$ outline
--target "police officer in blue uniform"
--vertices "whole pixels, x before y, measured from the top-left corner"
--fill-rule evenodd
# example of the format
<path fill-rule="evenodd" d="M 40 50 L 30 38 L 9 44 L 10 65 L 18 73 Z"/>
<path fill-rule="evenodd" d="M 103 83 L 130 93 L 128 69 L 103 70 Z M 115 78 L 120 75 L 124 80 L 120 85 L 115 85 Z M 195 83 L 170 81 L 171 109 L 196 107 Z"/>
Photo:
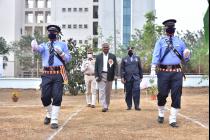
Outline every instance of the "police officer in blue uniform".
<path fill-rule="evenodd" d="M 43 123 L 46 124 L 46 125 L 50 123 L 51 128 L 54 129 L 58 128 L 58 115 L 59 113 L 62 100 L 63 88 L 64 84 L 63 84 L 65 76 L 65 69 L 64 64 L 70 61 L 71 57 L 70 53 L 69 52 L 67 44 L 64 42 L 59 41 L 61 30 L 59 26 L 55 25 L 51 25 L 47 26 L 49 42 L 43 43 L 39 45 L 37 44 L 36 40 L 31 41 L 32 50 L 35 52 L 41 53 L 40 54 L 42 58 L 43 71 L 41 87 L 42 88 L 41 95 L 41 100 L 43 105 L 46 109 L 47 113 Z"/>
<path fill-rule="evenodd" d="M 151 76 L 154 77 L 156 73 L 156 69 L 157 71 L 158 93 L 157 97 L 158 101 L 158 122 L 163 124 L 164 120 L 164 115 L 166 100 L 169 94 L 170 91 L 171 93 L 171 97 L 172 101 L 171 106 L 169 119 L 169 123 L 171 127 L 178 127 L 176 120 L 177 115 L 178 111 L 181 107 L 182 83 L 183 85 L 183 73 L 181 67 L 181 62 L 185 62 L 189 61 L 190 57 L 190 52 L 188 48 L 187 50 L 185 43 L 179 38 L 175 36 L 174 37 L 175 30 L 175 26 L 176 20 L 174 19 L 170 19 L 163 22 L 164 27 L 166 34 L 166 35 L 162 37 L 156 42 L 153 54 L 152 62 L 151 67 Z"/>
<path fill-rule="evenodd" d="M 140 57 L 136 56 L 133 51 L 134 48 L 130 47 L 128 49 L 128 55 L 122 59 L 121 64 L 120 72 L 121 74 L 121 82 L 124 84 L 126 93 L 125 99 L 127 106 L 127 110 L 131 110 L 132 106 L 132 99 L 133 99 L 135 110 L 139 111 L 142 109 L 139 107 L 140 103 L 140 82 L 141 82 L 143 77 L 143 73 L 141 63 Z"/>

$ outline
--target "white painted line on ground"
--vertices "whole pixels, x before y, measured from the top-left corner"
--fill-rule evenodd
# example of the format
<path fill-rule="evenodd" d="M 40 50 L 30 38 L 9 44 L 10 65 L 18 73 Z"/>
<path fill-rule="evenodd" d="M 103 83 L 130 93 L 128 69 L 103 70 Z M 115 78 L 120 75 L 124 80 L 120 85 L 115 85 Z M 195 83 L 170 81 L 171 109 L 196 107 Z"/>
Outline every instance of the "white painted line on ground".
<path fill-rule="evenodd" d="M 42 108 L 44 106 L 40 105 L 1 105 L 0 103 L 0 107 L 11 108 L 27 108 L 34 107 L 38 107 Z M 72 108 L 72 105 L 62 105 L 62 107 L 70 107 L 71 106 Z"/>
<path fill-rule="evenodd" d="M 198 121 L 197 120 L 190 117 L 184 115 L 180 113 L 178 113 L 178 116 L 182 117 L 195 123 L 201 126 L 206 129 L 209 129 L 209 126 L 207 126 Z M 171 110 L 169 108 L 165 108 L 169 111 Z"/>
<path fill-rule="evenodd" d="M 184 115 L 180 113 L 178 113 L 178 116 L 182 117 L 196 124 L 197 124 L 202 127 L 206 129 L 209 129 L 209 126 L 203 124 L 195 119 L 192 118 Z M 149 102 L 153 104 L 155 103 L 148 100 L 146 101 Z M 169 108 L 165 108 L 169 111 L 171 110 Z"/>
<path fill-rule="evenodd" d="M 78 110 L 75 110 L 77 111 L 72 114 L 71 112 L 70 115 L 67 119 L 62 126 L 61 125 L 59 129 L 56 130 L 58 131 L 55 131 L 52 135 L 47 138 L 47 140 L 52 140 L 63 128 L 74 116 L 78 115 L 78 113 L 82 111 L 84 108 L 84 107 L 79 108 Z"/>

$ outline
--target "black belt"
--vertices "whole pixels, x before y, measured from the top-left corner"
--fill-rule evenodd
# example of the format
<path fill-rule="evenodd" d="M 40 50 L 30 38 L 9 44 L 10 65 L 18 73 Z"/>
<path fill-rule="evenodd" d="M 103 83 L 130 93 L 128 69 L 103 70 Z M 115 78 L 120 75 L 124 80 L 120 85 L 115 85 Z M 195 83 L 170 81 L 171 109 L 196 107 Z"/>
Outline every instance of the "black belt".
<path fill-rule="evenodd" d="M 59 71 L 60 70 L 60 66 L 53 66 L 49 67 L 44 67 L 44 71 Z"/>
<path fill-rule="evenodd" d="M 86 74 L 84 75 L 90 76 L 94 76 L 96 74 Z"/>
<path fill-rule="evenodd" d="M 103 73 L 107 73 L 109 72 L 103 71 L 101 72 Z"/>
<path fill-rule="evenodd" d="M 159 68 L 166 69 L 174 69 L 181 68 L 179 64 L 177 65 L 159 65 Z"/>

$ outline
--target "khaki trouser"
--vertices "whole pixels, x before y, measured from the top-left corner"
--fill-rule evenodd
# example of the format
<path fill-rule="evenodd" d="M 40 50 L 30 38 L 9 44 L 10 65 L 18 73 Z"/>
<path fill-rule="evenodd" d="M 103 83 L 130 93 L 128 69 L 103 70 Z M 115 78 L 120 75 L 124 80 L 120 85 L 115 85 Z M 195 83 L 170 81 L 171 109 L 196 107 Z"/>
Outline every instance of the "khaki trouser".
<path fill-rule="evenodd" d="M 90 76 L 86 75 L 83 77 L 85 78 L 86 92 L 86 100 L 87 104 L 95 105 L 96 103 L 96 85 L 95 76 L 93 75 Z"/>
<path fill-rule="evenodd" d="M 107 73 L 102 73 L 102 80 L 99 82 L 98 83 L 99 92 L 100 96 L 100 102 L 103 108 L 108 108 L 110 103 L 110 98 L 112 87 L 112 81 L 107 81 Z"/>

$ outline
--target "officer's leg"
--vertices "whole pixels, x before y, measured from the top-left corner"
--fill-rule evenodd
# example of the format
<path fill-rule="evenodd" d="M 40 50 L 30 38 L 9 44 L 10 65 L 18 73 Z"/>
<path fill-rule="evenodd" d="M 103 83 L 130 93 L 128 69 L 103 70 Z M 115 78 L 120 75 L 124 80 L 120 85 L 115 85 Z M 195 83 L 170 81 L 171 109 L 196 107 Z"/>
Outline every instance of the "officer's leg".
<path fill-rule="evenodd" d="M 173 127 L 178 127 L 178 125 L 176 123 L 176 119 L 178 112 L 178 111 L 181 107 L 181 100 L 182 90 L 182 86 L 183 80 L 182 73 L 178 72 L 180 73 L 175 72 L 172 74 L 174 74 L 172 78 L 172 82 L 171 95 L 172 102 L 171 107 L 169 119 L 169 124 Z"/>
<path fill-rule="evenodd" d="M 103 110 L 102 108 L 102 112 L 106 112 L 108 107 L 106 103 L 106 92 L 105 94 L 106 90 L 106 80 L 107 74 L 106 73 L 102 73 L 102 80 L 98 82 L 99 94 L 100 98 L 99 96 L 100 100 L 100 102 L 102 106 Z"/>
<path fill-rule="evenodd" d="M 46 116 L 44 120 L 44 124 L 49 124 L 51 119 L 52 106 L 51 105 L 51 97 L 52 93 L 51 95 L 52 90 L 51 85 L 51 80 L 50 76 L 44 75 L 42 77 L 42 85 L 41 83 L 42 89 L 41 87 L 42 91 L 41 96 L 42 103 L 46 110 Z"/>
<path fill-rule="evenodd" d="M 166 100 L 168 96 L 170 89 L 170 73 L 166 72 L 158 72 L 157 76 L 158 80 L 158 93 L 157 97 L 158 101 L 158 121 L 159 123 L 163 123 L 164 119 L 164 115 L 165 109 Z"/>
<path fill-rule="evenodd" d="M 92 98 L 91 107 L 94 108 L 96 103 L 96 83 L 95 78 L 93 75 L 91 78 L 91 88 Z"/>
<path fill-rule="evenodd" d="M 59 113 L 62 100 L 63 90 L 63 79 L 61 75 L 59 74 L 55 74 L 57 75 L 53 75 L 53 92 L 52 90 L 53 98 L 52 108 L 51 123 L 51 128 L 54 129 L 58 128 L 58 117 Z"/>
<path fill-rule="evenodd" d="M 126 94 L 125 99 L 128 109 L 128 110 L 132 108 L 132 92 L 133 82 L 131 79 L 129 82 L 128 80 L 125 84 L 126 90 Z"/>
<path fill-rule="evenodd" d="M 90 107 L 91 105 L 90 97 L 91 99 L 90 92 L 90 83 L 89 76 L 86 75 L 84 76 L 86 89 L 85 93 L 86 103 L 87 103 L 87 107 Z"/>
<path fill-rule="evenodd" d="M 112 87 L 112 81 L 107 81 L 106 84 L 106 93 L 105 91 L 106 95 L 106 99 L 107 109 L 109 107 L 110 103 L 110 98 Z"/>
<path fill-rule="evenodd" d="M 133 99 L 135 107 L 136 110 L 140 110 L 139 106 L 140 102 L 140 80 L 134 80 L 132 90 L 133 88 L 132 92 L 133 96 Z"/>

